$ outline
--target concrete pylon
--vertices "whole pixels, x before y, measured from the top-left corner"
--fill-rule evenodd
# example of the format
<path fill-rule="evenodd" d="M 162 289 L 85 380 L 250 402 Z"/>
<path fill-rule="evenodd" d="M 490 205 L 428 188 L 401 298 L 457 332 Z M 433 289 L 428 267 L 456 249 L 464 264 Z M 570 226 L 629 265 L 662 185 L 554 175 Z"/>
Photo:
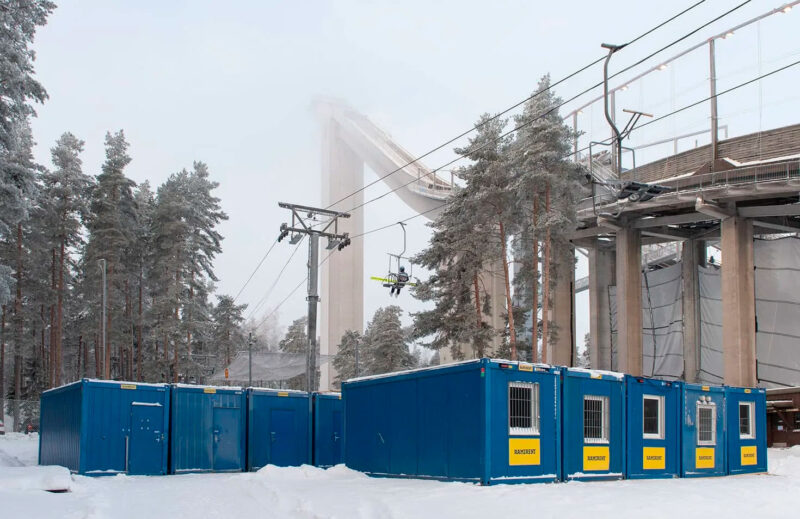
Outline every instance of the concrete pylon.
<path fill-rule="evenodd" d="M 706 259 L 706 245 L 704 241 L 698 240 L 685 240 L 682 245 L 681 261 L 683 290 L 682 298 L 683 318 L 683 341 L 684 381 L 689 382 L 697 382 L 700 368 L 700 301 L 698 268 L 705 265 Z"/>
<path fill-rule="evenodd" d="M 642 358 L 643 352 L 642 343 L 642 281 L 641 258 L 641 234 L 639 230 L 625 227 L 616 232 L 616 275 L 617 287 L 616 298 L 617 302 L 618 344 L 618 370 L 635 376 L 642 376 Z"/>
<path fill-rule="evenodd" d="M 722 221 L 721 243 L 722 250 L 721 285 L 722 290 L 724 383 L 733 386 L 753 387 L 757 384 L 754 275 L 753 222 L 741 217 L 729 217 Z"/>
<path fill-rule="evenodd" d="M 596 369 L 611 370 L 611 353 L 612 349 L 609 298 L 609 286 L 616 286 L 616 252 L 611 248 L 602 246 L 599 241 L 589 251 L 589 284 L 590 318 L 590 360 L 592 368 Z"/>
<path fill-rule="evenodd" d="M 364 312 L 363 298 L 364 290 L 363 240 L 357 239 L 341 251 L 335 251 L 321 267 L 321 299 L 320 354 L 325 355 L 335 355 L 342 336 L 348 330 L 363 332 Z M 362 188 L 364 175 L 364 161 L 341 139 L 339 125 L 334 119 L 327 119 L 322 128 L 322 203 L 324 207 Z M 339 232 L 347 232 L 353 235 L 362 233 L 364 229 L 363 210 L 353 212 L 349 219 L 339 219 Z M 321 366 L 320 391 L 331 390 L 336 374 L 332 361 Z M 363 191 L 330 208 L 344 211 L 363 202 Z"/>

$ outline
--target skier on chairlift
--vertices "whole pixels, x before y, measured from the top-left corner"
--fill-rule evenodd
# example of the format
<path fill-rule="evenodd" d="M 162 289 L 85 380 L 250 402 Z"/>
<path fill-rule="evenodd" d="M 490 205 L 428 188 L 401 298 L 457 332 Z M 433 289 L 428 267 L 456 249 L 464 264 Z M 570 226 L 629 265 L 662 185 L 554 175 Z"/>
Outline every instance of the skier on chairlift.
<path fill-rule="evenodd" d="M 397 280 L 391 288 L 390 295 L 396 295 L 398 298 L 402 288 L 409 280 L 409 275 L 405 271 L 405 267 L 400 265 L 399 270 L 397 277 Z"/>

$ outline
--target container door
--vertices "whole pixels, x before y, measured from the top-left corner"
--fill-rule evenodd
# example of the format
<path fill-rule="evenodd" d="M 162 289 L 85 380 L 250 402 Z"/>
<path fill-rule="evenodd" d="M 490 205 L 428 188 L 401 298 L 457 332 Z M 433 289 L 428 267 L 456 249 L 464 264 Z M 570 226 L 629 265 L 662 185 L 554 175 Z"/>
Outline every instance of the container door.
<path fill-rule="evenodd" d="M 162 444 L 164 440 L 164 409 L 160 404 L 142 403 L 132 402 L 131 407 L 131 420 L 130 435 L 128 440 L 127 463 L 128 473 L 134 475 L 157 475 L 163 473 L 163 455 L 164 449 Z"/>
<path fill-rule="evenodd" d="M 343 441 L 343 431 L 342 412 L 339 410 L 334 410 L 332 414 L 332 456 L 329 464 L 334 465 L 342 463 Z"/>
<path fill-rule="evenodd" d="M 241 438 L 240 423 L 240 408 L 233 408 L 213 407 L 213 470 L 222 471 L 241 470 L 240 447 Z"/>
<path fill-rule="evenodd" d="M 290 466 L 299 464 L 295 454 L 295 444 L 297 440 L 294 429 L 295 411 L 288 409 L 271 409 L 270 416 L 270 429 L 269 433 L 270 455 L 270 463 L 279 466 Z"/>

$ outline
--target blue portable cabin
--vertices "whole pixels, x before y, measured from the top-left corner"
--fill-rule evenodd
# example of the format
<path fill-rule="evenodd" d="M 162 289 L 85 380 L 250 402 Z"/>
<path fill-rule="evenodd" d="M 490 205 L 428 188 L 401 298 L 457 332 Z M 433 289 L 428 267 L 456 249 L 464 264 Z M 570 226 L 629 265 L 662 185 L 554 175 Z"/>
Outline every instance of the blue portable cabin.
<path fill-rule="evenodd" d="M 762 472 L 767 472 L 767 436 L 766 413 L 766 390 L 761 388 L 749 388 L 725 387 L 727 464 L 727 474 L 736 474 Z"/>
<path fill-rule="evenodd" d="M 345 413 L 345 462 L 348 467 L 376 476 L 394 476 L 477 482 L 483 484 L 558 481 L 560 462 L 560 369 L 549 366 L 485 359 L 480 359 L 443 366 L 351 380 L 344 383 L 342 389 Z"/>
<path fill-rule="evenodd" d="M 567 368 L 562 371 L 562 423 L 563 435 L 562 446 L 563 450 L 562 479 L 566 481 L 572 480 L 621 479 L 625 468 L 625 389 L 624 376 L 618 373 L 588 370 L 577 368 Z"/>
<path fill-rule="evenodd" d="M 239 387 L 219 387 L 177 384 L 172 384 L 171 389 L 170 444 L 169 473 L 174 474 L 192 472 L 236 472 L 243 471 L 245 467 L 246 431 L 246 393 Z"/>
<path fill-rule="evenodd" d="M 313 465 L 320 467 L 328 467 L 343 463 L 344 457 L 343 401 L 340 393 L 314 393 L 313 398 Z"/>
<path fill-rule="evenodd" d="M 297 466 L 311 463 L 311 447 L 310 426 L 311 402 L 308 393 L 301 391 L 280 390 L 256 388 L 249 388 L 247 392 L 248 426 L 247 470 L 254 471 L 270 464 L 280 466 Z"/>
<path fill-rule="evenodd" d="M 682 454 L 681 477 L 721 476 L 726 474 L 725 423 L 725 392 L 722 387 L 684 383 L 682 387 L 681 410 L 681 448 Z"/>
<path fill-rule="evenodd" d="M 169 387 L 165 384 L 150 384 L 83 379 L 79 381 L 43 392 L 41 398 L 39 455 L 39 465 L 62 465 L 77 473 L 85 475 L 105 475 L 123 473 L 134 475 L 161 475 L 167 473 L 169 410 Z"/>
<path fill-rule="evenodd" d="M 625 375 L 627 409 L 626 407 L 626 464 L 625 477 L 629 479 L 650 478 L 680 478 L 681 394 L 681 382 L 661 380 Z"/>

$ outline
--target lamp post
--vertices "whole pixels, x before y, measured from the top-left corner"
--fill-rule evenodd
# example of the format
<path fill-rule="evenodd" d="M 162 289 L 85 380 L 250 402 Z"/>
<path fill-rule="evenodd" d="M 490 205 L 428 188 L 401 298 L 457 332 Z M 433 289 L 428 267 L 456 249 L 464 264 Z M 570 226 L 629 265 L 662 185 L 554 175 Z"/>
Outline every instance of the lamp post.
<path fill-rule="evenodd" d="M 107 304 L 107 281 L 106 277 L 107 273 L 107 260 L 103 258 L 98 261 L 102 275 L 102 309 L 101 332 L 101 337 L 103 365 L 103 376 L 106 380 L 110 378 L 107 351 L 107 331 L 106 326 Z"/>

